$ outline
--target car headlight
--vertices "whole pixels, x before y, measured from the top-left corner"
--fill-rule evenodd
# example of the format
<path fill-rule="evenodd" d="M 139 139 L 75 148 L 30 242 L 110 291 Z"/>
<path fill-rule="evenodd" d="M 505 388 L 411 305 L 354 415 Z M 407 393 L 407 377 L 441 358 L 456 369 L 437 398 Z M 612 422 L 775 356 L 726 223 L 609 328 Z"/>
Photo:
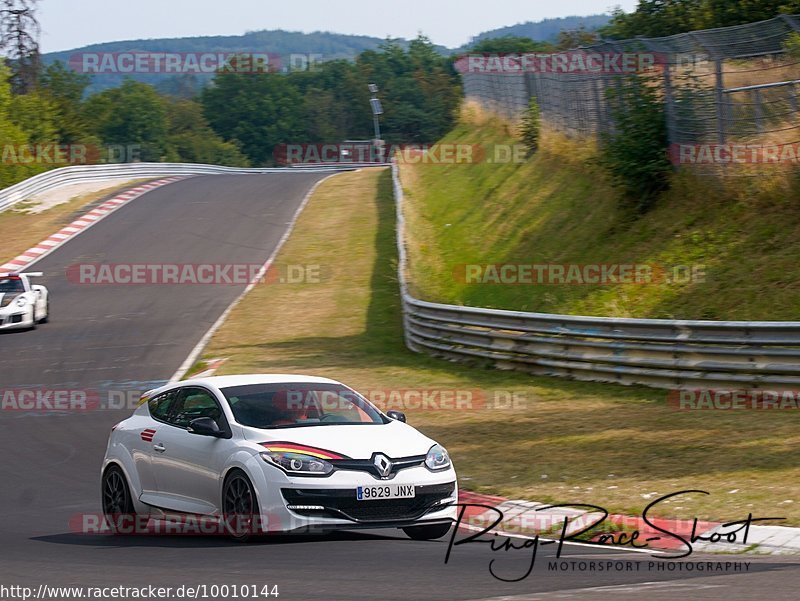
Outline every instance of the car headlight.
<path fill-rule="evenodd" d="M 16 306 L 21 307 L 25 307 L 28 303 L 28 299 L 24 296 L 18 296 L 15 300 L 15 302 Z"/>
<path fill-rule="evenodd" d="M 330 474 L 334 468 L 332 464 L 322 459 L 299 453 L 278 451 L 268 451 L 259 453 L 263 460 L 279 467 L 291 475 L 311 475 L 322 476 Z"/>
<path fill-rule="evenodd" d="M 438 471 L 446 469 L 452 465 L 448 454 L 446 450 L 443 446 L 436 444 L 428 452 L 425 460 L 425 464 L 427 468 L 433 471 Z"/>

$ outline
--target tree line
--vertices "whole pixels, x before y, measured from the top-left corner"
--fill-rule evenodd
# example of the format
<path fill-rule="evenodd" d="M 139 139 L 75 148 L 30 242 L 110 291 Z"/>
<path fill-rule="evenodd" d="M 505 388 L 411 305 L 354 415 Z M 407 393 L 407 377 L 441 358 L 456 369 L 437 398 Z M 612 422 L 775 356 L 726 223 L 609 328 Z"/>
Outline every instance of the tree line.
<path fill-rule="evenodd" d="M 611 23 L 600 29 L 601 35 L 616 39 L 626 39 L 638 36 L 653 37 L 661 37 L 698 30 L 738 25 L 770 19 L 780 14 L 800 14 L 800 0 L 640 0 L 635 11 L 626 14 L 619 6 L 613 11 Z"/>
<path fill-rule="evenodd" d="M 389 39 L 377 50 L 363 51 L 354 61 L 336 60 L 310 65 L 308 70 L 288 73 L 218 73 L 210 85 L 191 98 L 163 93 L 151 85 L 127 78 L 117 87 L 87 96 L 90 78 L 57 61 L 46 67 L 37 62 L 8 59 L 0 69 L 0 135 L 3 141 L 0 186 L 6 186 L 44 170 L 69 164 L 76 155 L 80 162 L 154 161 L 211 163 L 234 166 L 267 166 L 275 164 L 274 150 L 281 144 L 340 143 L 346 139 L 370 139 L 374 136 L 368 84 L 377 84 L 385 112 L 381 119 L 383 137 L 390 143 L 435 142 L 453 126 L 461 96 L 460 81 L 451 61 L 438 53 L 428 38 L 420 37 L 405 46 Z M 76 147 L 90 148 L 89 152 L 71 152 Z M 33 78 L 30 73 L 31 63 L 36 65 Z M 120 147 L 121 153 L 103 151 Z"/>
<path fill-rule="evenodd" d="M 36 0 L 0 0 L 0 48 L 6 58 L 0 68 L 0 137 L 3 141 L 0 186 L 5 186 L 75 158 L 86 161 L 121 160 L 199 162 L 238 166 L 267 166 L 276 163 L 274 151 L 280 144 L 339 143 L 346 139 L 368 139 L 373 136 L 369 84 L 378 84 L 385 112 L 381 119 L 384 137 L 390 144 L 435 142 L 454 126 L 461 97 L 460 77 L 453 67 L 454 58 L 443 56 L 427 37 L 421 36 L 409 43 L 388 39 L 376 49 L 366 49 L 353 60 L 333 60 L 309 65 L 308 70 L 285 73 L 218 73 L 210 84 L 196 94 L 187 73 L 185 89 L 161 89 L 129 78 L 116 87 L 87 95 L 91 79 L 59 62 L 44 66 L 39 56 Z M 617 11 L 602 36 L 668 35 L 699 28 L 739 24 L 772 17 L 782 12 L 800 12 L 800 0 L 641 0 L 633 14 Z M 470 50 L 476 52 L 544 52 L 591 44 L 596 38 L 596 33 L 581 29 L 562 32 L 555 44 L 522 37 L 482 39 Z M 80 153 L 52 153 L 50 147 L 102 149 Z M 101 151 L 105 148 L 136 149 L 112 155 Z"/>

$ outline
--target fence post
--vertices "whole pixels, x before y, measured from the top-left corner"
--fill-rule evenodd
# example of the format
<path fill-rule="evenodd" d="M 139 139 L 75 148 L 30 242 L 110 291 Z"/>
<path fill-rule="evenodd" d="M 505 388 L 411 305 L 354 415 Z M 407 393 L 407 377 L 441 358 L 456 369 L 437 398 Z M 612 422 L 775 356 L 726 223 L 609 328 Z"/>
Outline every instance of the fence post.
<path fill-rule="evenodd" d="M 677 142 L 675 129 L 676 123 L 673 88 L 671 78 L 671 62 L 666 61 L 664 67 L 664 85 L 665 107 L 665 115 L 667 130 L 667 138 L 668 148 L 671 152 L 672 146 Z M 677 170 L 677 165 L 672 166 Z"/>
<path fill-rule="evenodd" d="M 760 90 L 756 89 L 752 93 L 754 104 L 754 113 L 756 129 L 759 134 L 764 133 L 763 120 L 763 112 L 761 103 L 762 97 Z"/>
<path fill-rule="evenodd" d="M 782 14 L 777 18 L 780 18 L 796 32 L 800 32 L 800 25 L 796 19 L 793 15 Z"/>
<path fill-rule="evenodd" d="M 605 127 L 599 88 L 602 84 L 602 76 L 592 81 L 592 93 L 595 106 L 594 127 L 596 132 L 606 132 Z"/>
<path fill-rule="evenodd" d="M 717 136 L 719 145 L 724 145 L 726 140 L 725 111 L 724 81 L 722 67 L 722 58 L 715 58 L 715 79 L 717 114 Z"/>

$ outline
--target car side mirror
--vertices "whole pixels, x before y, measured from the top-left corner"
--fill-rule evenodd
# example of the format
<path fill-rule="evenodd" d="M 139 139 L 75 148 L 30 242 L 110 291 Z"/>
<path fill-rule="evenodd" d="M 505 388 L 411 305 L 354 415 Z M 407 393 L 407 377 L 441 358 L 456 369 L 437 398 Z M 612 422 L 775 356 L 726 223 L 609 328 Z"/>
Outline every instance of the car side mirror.
<path fill-rule="evenodd" d="M 224 433 L 220 429 L 218 424 L 211 417 L 201 417 L 191 421 L 189 425 L 188 430 L 190 433 L 203 436 L 222 437 Z"/>
<path fill-rule="evenodd" d="M 395 410 L 390 410 L 387 412 L 387 416 L 394 420 L 406 423 L 407 421 L 406 415 L 403 412 Z"/>

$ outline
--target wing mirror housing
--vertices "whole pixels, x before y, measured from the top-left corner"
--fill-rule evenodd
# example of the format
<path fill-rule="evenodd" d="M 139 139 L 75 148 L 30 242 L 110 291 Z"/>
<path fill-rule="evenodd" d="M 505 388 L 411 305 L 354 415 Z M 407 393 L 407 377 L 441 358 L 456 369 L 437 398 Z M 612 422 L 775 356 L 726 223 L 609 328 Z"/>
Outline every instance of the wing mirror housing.
<path fill-rule="evenodd" d="M 188 428 L 188 431 L 193 434 L 204 436 L 208 436 L 220 438 L 224 436 L 224 432 L 219 427 L 216 421 L 209 417 L 201 417 L 191 421 Z"/>
<path fill-rule="evenodd" d="M 387 416 L 394 420 L 406 423 L 407 421 L 406 415 L 403 412 L 395 410 L 390 410 L 387 412 Z"/>

